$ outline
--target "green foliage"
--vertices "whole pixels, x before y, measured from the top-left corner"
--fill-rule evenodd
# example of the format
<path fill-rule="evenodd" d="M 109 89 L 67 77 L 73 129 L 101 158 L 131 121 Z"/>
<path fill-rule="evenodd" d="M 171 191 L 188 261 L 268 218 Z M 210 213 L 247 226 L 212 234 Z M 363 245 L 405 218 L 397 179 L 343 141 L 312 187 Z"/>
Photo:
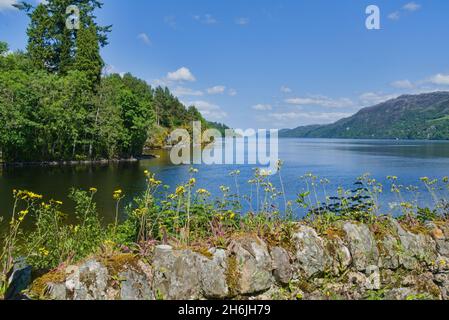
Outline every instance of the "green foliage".
<path fill-rule="evenodd" d="M 90 66 L 88 57 L 74 64 L 80 66 L 86 63 L 84 71 L 70 70 L 64 75 L 60 75 L 34 70 L 26 56 L 20 53 L 16 53 L 0 58 L 0 119 L 5 125 L 0 128 L 0 148 L 3 153 L 3 160 L 8 162 L 23 161 L 43 161 L 89 159 L 107 159 L 122 158 L 141 155 L 145 144 L 153 134 L 161 136 L 153 130 L 157 127 L 154 106 L 155 95 L 162 102 L 159 106 L 164 112 L 164 122 L 188 128 L 189 121 L 198 120 L 206 122 L 193 106 L 187 110 L 168 90 L 159 88 L 154 90 L 143 81 L 127 74 L 122 77 L 116 74 L 98 78 L 98 72 L 101 67 L 100 63 Z M 166 136 L 157 139 L 165 140 Z"/>
<path fill-rule="evenodd" d="M 144 81 L 127 74 L 123 76 L 115 74 L 102 77 L 104 63 L 100 54 L 100 48 L 108 43 L 107 35 L 111 26 L 98 26 L 94 12 L 102 7 L 102 2 L 95 0 L 49 0 L 34 6 L 23 2 L 17 7 L 27 12 L 30 22 L 27 32 L 28 44 L 26 53 L 5 54 L 8 50 L 7 44 L 0 41 L 0 137 L 0 154 L 4 162 L 27 162 L 110 159 L 137 157 L 141 155 L 147 140 L 151 144 L 155 141 L 158 146 L 164 146 L 168 131 L 173 128 L 189 128 L 192 121 L 201 121 L 205 129 L 211 127 L 193 105 L 187 109 L 167 88 L 152 88 Z M 80 30 L 71 30 L 66 27 L 66 9 L 70 4 L 80 8 Z"/>
<path fill-rule="evenodd" d="M 85 67 L 83 59 L 94 52 L 98 51 L 98 47 L 107 45 L 107 34 L 111 28 L 110 26 L 98 26 L 95 22 L 94 10 L 102 7 L 102 3 L 97 0 L 48 0 L 37 5 L 34 9 L 32 5 L 26 5 L 21 8 L 27 12 L 31 21 L 27 31 L 28 39 L 29 37 L 27 50 L 35 67 L 52 72 L 58 72 L 63 74 L 72 69 L 74 63 L 79 64 L 79 60 L 83 61 L 81 68 Z M 80 31 L 66 29 L 66 20 L 68 17 L 66 13 L 66 8 L 70 5 L 76 5 L 80 10 Z M 100 60 L 96 55 L 91 62 L 97 67 Z M 91 72 L 98 72 L 97 68 L 93 68 Z"/>
<path fill-rule="evenodd" d="M 8 53 L 9 48 L 7 43 L 5 42 L 0 41 L 0 55 L 2 55 L 6 53 L 7 51 Z"/>
<path fill-rule="evenodd" d="M 95 88 L 100 83 L 102 70 L 104 66 L 104 63 L 100 55 L 100 50 L 96 27 L 92 22 L 86 28 L 83 24 L 78 32 L 76 41 L 77 51 L 73 67 L 76 70 L 83 71 L 87 76 L 93 88 Z"/>
<path fill-rule="evenodd" d="M 48 270 L 56 267 L 65 262 L 76 262 L 95 252 L 104 240 L 107 234 L 104 232 L 99 219 L 95 204 L 93 200 L 95 193 L 94 191 L 88 192 L 77 190 L 72 190 L 70 196 L 75 204 L 76 225 L 68 225 L 66 221 L 67 216 L 60 211 L 61 202 L 53 201 L 32 207 L 32 215 L 34 218 L 34 231 L 27 236 L 25 242 L 23 252 L 26 252 L 28 262 L 35 268 Z"/>

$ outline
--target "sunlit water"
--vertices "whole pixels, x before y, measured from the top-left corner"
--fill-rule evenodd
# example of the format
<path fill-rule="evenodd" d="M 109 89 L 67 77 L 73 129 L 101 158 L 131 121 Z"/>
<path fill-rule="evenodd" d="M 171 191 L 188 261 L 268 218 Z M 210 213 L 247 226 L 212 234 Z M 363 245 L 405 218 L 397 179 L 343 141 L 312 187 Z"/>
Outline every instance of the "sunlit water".
<path fill-rule="evenodd" d="M 303 191 L 305 186 L 300 177 L 310 172 L 320 177 L 329 179 L 331 183 L 328 187 L 329 193 L 335 192 L 338 187 L 351 188 L 358 177 L 365 173 L 371 173 L 373 177 L 388 186 L 387 176 L 392 175 L 399 177 L 403 185 L 420 185 L 419 178 L 424 176 L 440 178 L 449 174 L 449 142 L 391 141 L 281 139 L 279 146 L 279 156 L 285 163 L 282 173 L 287 199 L 294 200 L 299 192 Z M 96 166 L 36 167 L 6 168 L 0 171 L 0 216 L 7 217 L 11 211 L 13 189 L 26 189 L 45 195 L 46 199 L 63 200 L 63 210 L 69 213 L 73 210 L 67 195 L 71 187 L 87 189 L 91 187 L 99 188 L 96 198 L 99 211 L 106 222 L 112 221 L 114 215 L 113 190 L 122 189 L 126 195 L 124 203 L 128 202 L 141 193 L 145 186 L 144 169 L 156 173 L 158 179 L 172 187 L 189 180 L 189 166 L 176 166 L 171 164 L 168 151 L 155 151 L 160 158 L 132 163 Z M 234 188 L 234 179 L 228 173 L 237 169 L 241 171 L 239 183 L 242 194 L 249 193 L 248 181 L 254 173 L 252 165 L 237 166 L 233 165 L 216 165 L 212 166 L 198 165 L 199 172 L 196 176 L 197 186 L 209 190 L 215 196 L 221 195 L 220 186 L 227 185 Z M 395 200 L 390 194 L 382 198 L 383 208 L 388 209 L 388 203 Z M 279 186 L 279 178 L 275 176 L 272 181 Z M 423 195 L 422 202 L 428 201 L 427 195 Z M 384 189 L 389 193 L 389 187 Z"/>

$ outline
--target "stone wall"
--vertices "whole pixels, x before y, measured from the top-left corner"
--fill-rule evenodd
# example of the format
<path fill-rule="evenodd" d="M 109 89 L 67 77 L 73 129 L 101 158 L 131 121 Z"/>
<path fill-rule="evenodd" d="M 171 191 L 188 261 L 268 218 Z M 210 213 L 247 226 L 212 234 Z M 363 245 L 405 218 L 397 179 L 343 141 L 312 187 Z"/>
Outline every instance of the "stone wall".
<path fill-rule="evenodd" d="M 300 224 L 286 248 L 269 245 L 255 236 L 243 236 L 232 240 L 226 250 L 214 248 L 200 253 L 193 250 L 178 250 L 166 245 L 156 246 L 150 256 L 141 258 L 126 254 L 107 258 L 103 257 L 93 258 L 77 266 L 71 266 L 38 279 L 32 284 L 31 292 L 41 298 L 86 300 L 97 299 L 274 299 L 390 299 L 449 299 L 449 223 L 428 223 L 418 231 L 408 231 L 393 218 L 384 218 L 371 225 L 352 222 L 338 222 L 323 235 L 319 235 L 312 227 Z"/>

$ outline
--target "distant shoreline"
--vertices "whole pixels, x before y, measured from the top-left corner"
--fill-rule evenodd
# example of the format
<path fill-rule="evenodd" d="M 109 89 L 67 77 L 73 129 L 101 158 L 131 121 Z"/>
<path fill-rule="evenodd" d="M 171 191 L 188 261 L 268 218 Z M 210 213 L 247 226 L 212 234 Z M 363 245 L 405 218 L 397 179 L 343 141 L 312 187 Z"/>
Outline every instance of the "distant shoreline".
<path fill-rule="evenodd" d="M 404 141 L 411 142 L 415 141 L 424 142 L 449 142 L 449 139 L 441 139 L 437 140 L 433 139 L 407 139 L 379 138 L 346 138 L 342 137 L 336 138 L 312 137 L 293 137 L 279 136 L 279 139 L 298 139 L 319 140 L 353 140 L 364 141 L 362 140 L 371 141 Z"/>

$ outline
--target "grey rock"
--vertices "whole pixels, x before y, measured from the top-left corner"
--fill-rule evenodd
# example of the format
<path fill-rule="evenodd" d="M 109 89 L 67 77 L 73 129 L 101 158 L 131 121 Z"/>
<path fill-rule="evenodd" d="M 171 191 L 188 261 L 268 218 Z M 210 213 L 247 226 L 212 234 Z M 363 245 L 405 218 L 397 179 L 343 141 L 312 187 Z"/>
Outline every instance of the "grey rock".
<path fill-rule="evenodd" d="M 353 261 L 354 267 L 359 271 L 365 271 L 368 266 L 373 265 L 377 265 L 379 260 L 379 253 L 376 242 L 373 235 L 367 226 L 362 224 L 348 223 L 343 224 L 343 229 L 346 233 L 346 238 Z"/>
<path fill-rule="evenodd" d="M 385 300 L 394 301 L 399 301 L 406 300 L 410 297 L 417 294 L 417 292 L 409 288 L 396 288 L 386 292 L 385 296 Z"/>
<path fill-rule="evenodd" d="M 204 297 L 210 299 L 223 299 L 228 297 L 230 293 L 228 288 L 226 276 L 227 264 L 227 254 L 225 250 L 219 249 L 211 249 L 209 253 L 213 254 L 213 258 L 209 259 L 205 257 L 199 257 L 198 264 L 198 268 L 200 275 L 201 288 L 203 293 Z"/>
<path fill-rule="evenodd" d="M 280 247 L 273 247 L 271 250 L 271 255 L 273 263 L 273 269 L 274 269 L 273 273 L 275 280 L 279 283 L 283 285 L 287 285 L 291 280 L 293 275 L 293 271 L 292 266 L 290 262 L 290 257 L 288 252 L 284 249 Z"/>
<path fill-rule="evenodd" d="M 299 231 L 293 235 L 293 239 L 295 246 L 295 265 L 297 269 L 307 277 L 310 278 L 324 272 L 330 268 L 331 262 L 328 253 L 326 252 L 325 241 L 319 237 L 315 230 L 306 226 L 300 226 Z"/>
<path fill-rule="evenodd" d="M 413 270 L 417 269 L 422 261 L 428 265 L 433 264 L 437 257 L 437 252 L 436 243 L 429 234 L 415 234 L 404 230 L 396 220 L 390 218 L 390 223 L 399 236 L 401 247 L 400 258 L 400 262 L 406 269 Z"/>
<path fill-rule="evenodd" d="M 17 300 L 26 299 L 22 292 L 28 288 L 31 283 L 31 276 L 32 270 L 31 266 L 27 265 L 25 259 L 19 259 L 15 261 L 11 275 L 9 276 L 7 289 L 5 295 L 5 300 Z"/>
<path fill-rule="evenodd" d="M 444 240 L 440 239 L 438 240 L 436 240 L 438 253 L 443 256 L 449 258 L 449 241 L 445 239 Z"/>
<path fill-rule="evenodd" d="M 145 274 L 130 269 L 118 274 L 121 282 L 120 289 L 120 300 L 154 300 L 154 296 L 150 286 L 149 280 Z"/>
<path fill-rule="evenodd" d="M 237 267 L 236 272 L 239 276 L 237 288 L 237 292 L 242 295 L 248 295 L 265 291 L 271 288 L 273 282 L 272 275 L 272 270 L 273 270 L 271 258 L 266 244 L 261 239 L 245 238 L 243 239 L 234 240 L 229 247 L 229 253 L 236 259 Z"/>
<path fill-rule="evenodd" d="M 67 295 L 71 300 L 108 300 L 107 290 L 108 288 L 108 277 L 109 277 L 107 268 L 102 265 L 96 260 L 89 260 L 78 268 L 74 268 L 72 274 L 67 277 L 65 285 L 68 292 Z"/>
<path fill-rule="evenodd" d="M 449 301 L 449 274 L 445 273 L 441 273 L 443 274 L 436 274 L 434 278 L 435 280 L 441 291 L 442 299 L 447 301 L 448 299 Z"/>
<path fill-rule="evenodd" d="M 379 245 L 378 245 L 380 253 L 380 262 L 379 264 L 382 268 L 387 269 L 395 270 L 399 268 L 400 264 L 400 245 L 398 241 L 394 236 L 390 235 L 386 235 L 383 239 L 379 241 Z"/>
<path fill-rule="evenodd" d="M 344 243 L 341 239 L 326 240 L 326 252 L 331 260 L 331 266 L 333 274 L 337 276 L 341 274 L 347 270 L 350 266 L 352 262 L 352 257 L 348 247 Z"/>
<path fill-rule="evenodd" d="M 153 283 L 153 290 L 157 299 L 179 300 L 183 299 L 188 300 L 192 300 L 199 299 L 201 295 L 200 276 L 196 267 L 196 254 L 188 250 L 176 251 L 168 246 L 158 246 L 155 250 L 153 261 L 154 274 Z"/>
<path fill-rule="evenodd" d="M 65 283 L 47 283 L 49 299 L 53 300 L 62 301 L 67 300 L 67 292 Z"/>

